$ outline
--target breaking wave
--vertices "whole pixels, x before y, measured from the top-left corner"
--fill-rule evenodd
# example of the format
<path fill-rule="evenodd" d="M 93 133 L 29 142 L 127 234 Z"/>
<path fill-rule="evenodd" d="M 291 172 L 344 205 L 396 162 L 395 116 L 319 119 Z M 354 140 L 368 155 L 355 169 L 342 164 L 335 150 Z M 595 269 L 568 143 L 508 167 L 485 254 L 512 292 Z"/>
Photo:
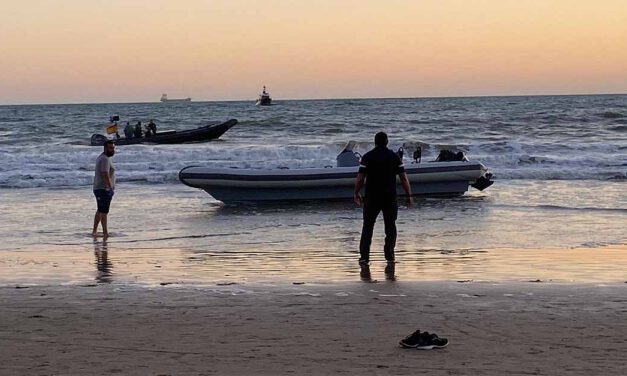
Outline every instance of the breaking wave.
<path fill-rule="evenodd" d="M 109 114 L 119 114 L 124 121 L 154 118 L 161 129 L 190 129 L 210 119 L 238 118 L 239 123 L 218 140 L 203 144 L 175 145 L 140 145 L 120 146 L 114 159 L 118 182 L 147 183 L 169 183 L 178 181 L 179 170 L 192 164 L 231 168 L 300 168 L 334 166 L 336 156 L 348 140 L 357 140 L 357 152 L 363 154 L 371 148 L 373 135 L 383 129 L 389 134 L 392 150 L 404 145 L 406 163 L 410 163 L 413 151 L 420 146 L 423 151 L 422 163 L 434 160 L 441 149 L 463 150 L 470 159 L 479 161 L 491 169 L 497 179 L 579 180 L 627 180 L 627 135 L 622 107 L 626 96 L 451 98 L 285 101 L 282 105 L 261 109 L 246 102 L 192 103 L 188 106 L 171 107 L 157 104 L 56 105 L 40 106 L 0 106 L 0 188 L 85 186 L 92 183 L 94 163 L 100 148 L 87 146 L 91 133 L 100 133 Z"/>

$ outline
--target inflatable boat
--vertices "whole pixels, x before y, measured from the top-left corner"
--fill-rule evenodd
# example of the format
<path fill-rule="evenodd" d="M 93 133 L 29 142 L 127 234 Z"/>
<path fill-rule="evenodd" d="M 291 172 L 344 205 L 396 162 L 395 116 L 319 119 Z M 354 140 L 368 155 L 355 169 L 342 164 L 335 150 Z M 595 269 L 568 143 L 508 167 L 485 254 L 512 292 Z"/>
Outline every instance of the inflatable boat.
<path fill-rule="evenodd" d="M 201 127 L 189 130 L 175 131 L 167 131 L 157 132 L 155 136 L 134 138 L 112 138 L 117 145 L 126 145 L 143 143 L 150 144 L 170 144 L 191 143 L 206 142 L 218 138 L 231 128 L 237 124 L 237 119 L 231 119 L 224 122 L 219 122 L 211 123 Z M 100 134 L 93 134 L 90 142 L 91 146 L 101 146 L 110 138 Z"/>
<path fill-rule="evenodd" d="M 338 167 L 291 169 L 253 169 L 217 168 L 194 166 L 185 167 L 179 173 L 179 180 L 188 186 L 202 189 L 218 200 L 225 202 L 306 200 L 329 200 L 352 199 L 359 160 L 358 154 L 353 152 L 350 144 L 337 157 Z M 420 163 L 416 157 L 414 163 L 405 164 L 405 169 L 412 188 L 412 194 L 416 196 L 448 196 L 463 195 L 470 185 L 482 191 L 492 184 L 492 175 L 484 165 L 478 162 L 465 160 L 459 161 L 445 161 Z M 404 194 L 399 181 L 397 185 L 399 196 Z"/>

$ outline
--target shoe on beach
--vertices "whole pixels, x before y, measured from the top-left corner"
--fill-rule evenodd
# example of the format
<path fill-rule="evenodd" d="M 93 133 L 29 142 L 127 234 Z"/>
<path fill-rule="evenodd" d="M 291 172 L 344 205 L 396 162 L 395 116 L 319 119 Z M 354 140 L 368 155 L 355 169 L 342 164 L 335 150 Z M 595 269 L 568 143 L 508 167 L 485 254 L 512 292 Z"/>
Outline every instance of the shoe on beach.
<path fill-rule="evenodd" d="M 448 339 L 439 337 L 436 333 L 422 332 L 416 330 L 415 332 L 401 340 L 399 343 L 401 347 L 406 348 L 412 348 L 422 350 L 428 350 L 432 349 L 443 348 L 448 345 Z"/>
<path fill-rule="evenodd" d="M 369 260 L 362 259 L 358 259 L 360 260 L 358 261 L 360 266 L 369 266 L 370 264 Z"/>

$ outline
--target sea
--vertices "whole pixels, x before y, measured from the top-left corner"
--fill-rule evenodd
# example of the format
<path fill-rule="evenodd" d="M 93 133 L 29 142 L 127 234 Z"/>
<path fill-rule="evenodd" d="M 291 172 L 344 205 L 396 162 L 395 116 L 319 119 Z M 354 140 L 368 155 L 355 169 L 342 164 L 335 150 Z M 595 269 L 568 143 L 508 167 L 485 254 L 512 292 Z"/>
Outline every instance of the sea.
<path fill-rule="evenodd" d="M 595 95 L 384 99 L 276 100 L 272 106 L 260 107 L 249 101 L 169 103 L 68 104 L 58 105 L 0 105 L 0 285 L 112 283 L 150 285 L 218 285 L 330 283 L 351 281 L 390 282 L 433 280 L 490 281 L 619 282 L 627 280 L 627 133 L 627 95 Z M 178 182 L 179 169 L 192 165 L 234 168 L 299 168 L 331 166 L 347 141 L 354 140 L 361 155 L 373 147 L 374 134 L 382 130 L 388 133 L 392 150 L 404 146 L 406 163 L 411 163 L 411 151 L 418 145 L 423 147 L 422 164 L 434 160 L 441 149 L 461 150 L 493 171 L 495 184 L 482 192 L 472 189 L 460 198 L 417 198 L 412 206 L 399 209 L 396 275 L 384 274 L 382 219 L 376 225 L 372 249 L 372 273 L 367 279 L 357 265 L 362 212 L 353 202 L 279 202 L 268 204 L 223 204 L 202 191 Z M 118 146 L 114 159 L 118 183 L 109 216 L 110 238 L 93 240 L 90 234 L 96 206 L 92 191 L 94 163 L 102 148 L 88 145 L 92 134 L 103 132 L 112 115 L 120 115 L 121 123 L 154 120 L 160 130 L 183 130 L 233 118 L 239 123 L 217 140 L 198 144 Z"/>

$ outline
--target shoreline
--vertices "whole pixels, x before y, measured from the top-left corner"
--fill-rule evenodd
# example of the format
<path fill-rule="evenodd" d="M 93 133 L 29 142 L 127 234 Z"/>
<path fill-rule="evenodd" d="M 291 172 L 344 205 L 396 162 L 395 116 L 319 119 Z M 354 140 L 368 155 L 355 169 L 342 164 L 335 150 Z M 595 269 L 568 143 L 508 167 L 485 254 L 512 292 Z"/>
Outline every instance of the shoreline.
<path fill-rule="evenodd" d="M 409 283 L 354 283 L 341 286 L 303 285 L 246 291 L 237 286 L 207 288 L 158 286 L 154 288 L 110 285 L 0 288 L 0 345 L 4 350 L 0 355 L 0 373 L 4 375 L 40 374 L 123 375 L 192 375 L 297 374 L 318 375 L 365 372 L 376 374 L 415 375 L 418 371 L 441 375 L 459 374 L 504 375 L 557 374 L 580 375 L 601 374 L 622 376 L 627 370 L 623 355 L 627 349 L 627 323 L 623 320 L 627 307 L 627 285 L 597 286 L 575 284 L 561 285 L 534 283 L 503 284 L 440 282 L 413 282 Z M 428 351 L 400 349 L 396 343 L 416 329 L 438 333 L 450 341 L 448 348 Z"/>
<path fill-rule="evenodd" d="M 411 253 L 397 252 L 398 262 L 390 275 L 381 254 L 374 252 L 369 277 L 357 266 L 357 254 L 350 253 L 318 258 L 317 249 L 303 249 L 291 254 L 249 251 L 221 254 L 194 249 L 170 248 L 149 248 L 121 243 L 97 241 L 88 246 L 61 247 L 42 250 L 0 251 L 0 286 L 44 286 L 101 284 L 151 286 L 167 285 L 208 287 L 218 285 L 257 286 L 277 286 L 294 284 L 339 285 L 363 281 L 395 282 L 400 283 L 466 281 L 481 283 L 511 283 L 543 282 L 562 284 L 610 284 L 627 282 L 627 245 L 610 245 L 591 248 L 557 248 L 466 250 L 419 250 Z"/>

